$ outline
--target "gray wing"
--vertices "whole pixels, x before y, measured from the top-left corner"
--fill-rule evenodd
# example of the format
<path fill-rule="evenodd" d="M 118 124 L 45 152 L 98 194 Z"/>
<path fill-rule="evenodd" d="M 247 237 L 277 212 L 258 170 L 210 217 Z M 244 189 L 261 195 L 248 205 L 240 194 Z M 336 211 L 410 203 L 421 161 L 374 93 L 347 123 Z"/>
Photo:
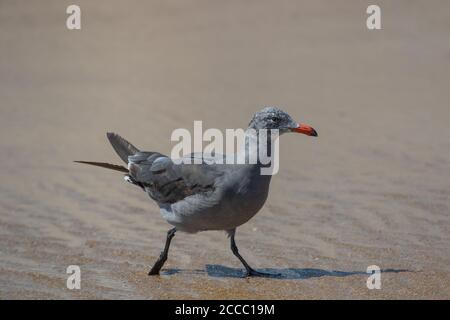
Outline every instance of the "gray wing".
<path fill-rule="evenodd" d="M 108 132 L 107 137 L 116 152 L 122 160 L 126 163 L 128 162 L 128 156 L 135 154 L 140 151 L 138 149 L 129 142 L 116 133 Z"/>
<path fill-rule="evenodd" d="M 224 174 L 219 165 L 197 164 L 176 164 L 168 157 L 156 152 L 139 152 L 134 155 L 128 157 L 130 175 L 135 182 L 144 188 L 151 198 L 160 203 L 174 203 L 184 199 L 189 196 L 201 193 L 206 193 L 214 191 L 217 179 Z"/>

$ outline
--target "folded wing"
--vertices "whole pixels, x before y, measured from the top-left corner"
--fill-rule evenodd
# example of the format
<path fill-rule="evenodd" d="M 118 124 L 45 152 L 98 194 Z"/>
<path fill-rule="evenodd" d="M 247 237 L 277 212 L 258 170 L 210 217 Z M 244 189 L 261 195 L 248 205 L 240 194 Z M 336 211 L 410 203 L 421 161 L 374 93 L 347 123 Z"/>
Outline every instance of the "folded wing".
<path fill-rule="evenodd" d="M 159 203 L 167 203 L 171 204 L 182 200 L 189 196 L 201 193 L 213 192 L 216 186 L 216 181 L 224 172 L 217 166 L 211 166 L 204 163 L 200 164 L 176 164 L 168 157 L 156 152 L 140 152 L 128 157 L 130 175 L 132 179 L 142 185 L 149 195 L 153 199 Z"/>

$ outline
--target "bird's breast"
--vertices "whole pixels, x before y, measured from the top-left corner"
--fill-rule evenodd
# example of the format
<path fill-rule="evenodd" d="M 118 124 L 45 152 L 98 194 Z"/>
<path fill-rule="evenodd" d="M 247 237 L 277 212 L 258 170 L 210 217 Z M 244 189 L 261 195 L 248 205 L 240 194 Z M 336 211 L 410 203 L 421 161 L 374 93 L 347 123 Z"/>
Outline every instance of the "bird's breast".
<path fill-rule="evenodd" d="M 197 195 L 193 197 L 189 197 L 166 208 L 161 212 L 168 222 L 174 225 L 181 230 L 192 232 L 208 230 L 226 230 L 235 228 L 243 224 L 253 217 L 263 206 L 267 198 L 270 180 L 270 176 L 264 176 L 250 172 L 235 172 L 222 177 L 223 180 L 217 182 L 216 190 L 212 194 L 206 195 Z"/>

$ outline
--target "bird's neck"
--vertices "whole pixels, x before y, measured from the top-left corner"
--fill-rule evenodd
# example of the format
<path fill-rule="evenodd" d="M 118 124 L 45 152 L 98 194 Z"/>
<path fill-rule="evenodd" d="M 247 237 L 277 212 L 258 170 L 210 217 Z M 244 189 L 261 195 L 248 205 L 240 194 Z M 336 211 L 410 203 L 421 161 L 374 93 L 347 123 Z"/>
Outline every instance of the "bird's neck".
<path fill-rule="evenodd" d="M 278 133 L 274 131 L 268 130 L 256 130 L 252 128 L 248 128 L 245 132 L 245 142 L 239 153 L 240 159 L 245 159 L 245 163 L 250 164 L 255 164 L 261 167 L 270 167 L 273 165 L 274 161 L 278 161 Z"/>

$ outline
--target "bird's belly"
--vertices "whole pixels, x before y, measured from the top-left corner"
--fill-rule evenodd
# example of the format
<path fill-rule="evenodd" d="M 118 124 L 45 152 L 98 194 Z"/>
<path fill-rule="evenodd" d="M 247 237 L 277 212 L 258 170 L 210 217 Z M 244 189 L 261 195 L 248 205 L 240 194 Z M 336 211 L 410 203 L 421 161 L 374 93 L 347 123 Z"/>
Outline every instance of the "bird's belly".
<path fill-rule="evenodd" d="M 259 193 L 254 195 L 248 195 L 234 194 L 224 198 L 224 200 L 208 205 L 208 203 L 201 205 L 196 205 L 196 201 L 189 201 L 194 199 L 189 199 L 173 204 L 160 207 L 161 214 L 168 222 L 176 227 L 180 230 L 193 233 L 201 231 L 212 230 L 228 230 L 233 229 L 245 223 L 253 217 L 262 207 L 267 197 L 267 193 Z"/>

